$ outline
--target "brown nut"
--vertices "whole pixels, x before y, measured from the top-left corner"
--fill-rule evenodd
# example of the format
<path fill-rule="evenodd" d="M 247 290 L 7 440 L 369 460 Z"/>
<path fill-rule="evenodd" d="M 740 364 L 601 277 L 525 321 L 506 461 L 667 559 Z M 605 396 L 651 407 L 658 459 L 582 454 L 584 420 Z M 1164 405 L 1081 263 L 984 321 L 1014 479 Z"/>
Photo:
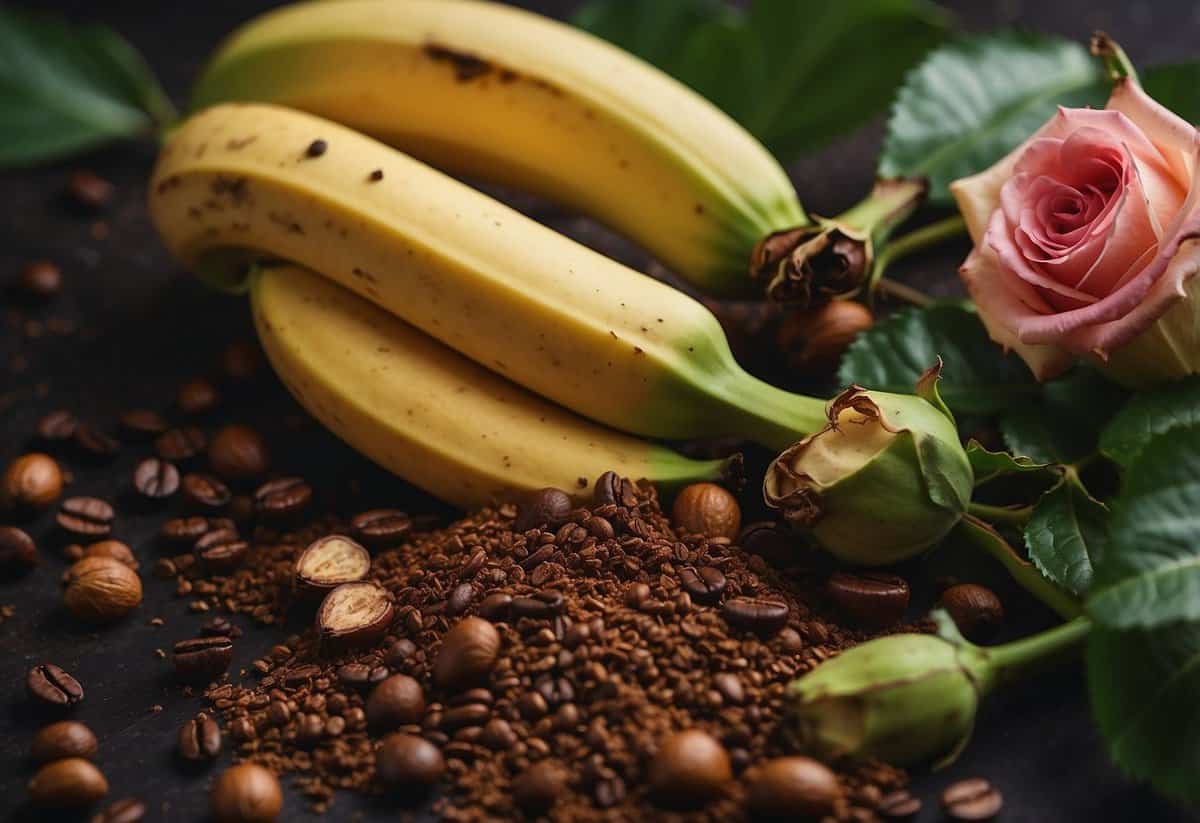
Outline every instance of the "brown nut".
<path fill-rule="evenodd" d="M 834 300 L 820 307 L 793 313 L 783 320 L 777 333 L 776 342 L 791 368 L 810 374 L 822 374 L 832 372 L 837 366 L 848 347 L 861 333 L 874 325 L 874 317 L 870 309 L 863 304 L 849 300 Z"/>
<path fill-rule="evenodd" d="M 90 544 L 83 551 L 83 557 L 107 557 L 117 560 L 135 571 L 139 568 L 139 564 L 128 545 L 120 541 L 109 539 Z"/>
<path fill-rule="evenodd" d="M 142 599 L 142 586 L 138 574 L 119 560 L 105 556 L 92 556 L 81 559 L 68 570 L 64 604 L 75 617 L 94 622 L 110 622 L 122 617 L 139 605 Z"/>
<path fill-rule="evenodd" d="M 374 582 L 364 581 L 343 584 L 330 591 L 319 607 L 316 621 L 320 644 L 323 650 L 333 652 L 369 644 L 383 636 L 391 624 L 394 614 L 394 608 L 391 595 L 386 589 Z"/>
<path fill-rule="evenodd" d="M 272 772 L 259 765 L 246 762 L 228 768 L 214 781 L 210 793 L 210 803 L 213 819 L 218 823 L 268 823 L 275 820 L 281 811 L 283 799 L 279 782 Z"/>
<path fill-rule="evenodd" d="M 355 541 L 342 535 L 329 535 L 312 542 L 297 558 L 294 576 L 295 587 L 298 592 L 323 595 L 340 585 L 364 580 L 370 572 L 371 558 L 367 550 Z"/>
<path fill-rule="evenodd" d="M 501 643 L 499 632 L 492 623 L 478 617 L 467 617 L 458 622 L 446 633 L 433 665 L 433 679 L 436 686 L 451 692 L 456 692 L 476 684 L 489 674 L 496 663 Z"/>
<path fill-rule="evenodd" d="M 992 637 L 1003 621 L 1004 611 L 1000 600 L 992 590 L 976 584 L 965 583 L 949 587 L 943 592 L 940 602 L 964 636 L 973 641 L 986 641 Z"/>
<path fill-rule="evenodd" d="M 76 756 L 50 762 L 37 771 L 29 781 L 28 788 L 31 801 L 38 807 L 59 809 L 85 807 L 98 801 L 108 794 L 108 783 L 102 772 L 89 761 Z"/>
<path fill-rule="evenodd" d="M 673 509 L 673 524 L 689 534 L 701 534 L 710 538 L 727 538 L 731 540 L 737 536 L 741 523 L 741 513 L 736 498 L 721 486 L 711 483 L 697 483 L 685 487 L 676 498 Z"/>
<path fill-rule="evenodd" d="M 34 452 L 20 456 L 10 463 L 0 483 L 0 506 L 31 512 L 43 509 L 55 502 L 61 494 L 64 482 L 62 473 L 56 461 L 48 455 Z"/>
<path fill-rule="evenodd" d="M 71 757 L 90 758 L 97 752 L 98 744 L 96 736 L 85 724 L 75 721 L 65 720 L 50 724 L 42 728 L 35 734 L 31 746 L 31 757 L 35 763 L 45 763 Z"/>

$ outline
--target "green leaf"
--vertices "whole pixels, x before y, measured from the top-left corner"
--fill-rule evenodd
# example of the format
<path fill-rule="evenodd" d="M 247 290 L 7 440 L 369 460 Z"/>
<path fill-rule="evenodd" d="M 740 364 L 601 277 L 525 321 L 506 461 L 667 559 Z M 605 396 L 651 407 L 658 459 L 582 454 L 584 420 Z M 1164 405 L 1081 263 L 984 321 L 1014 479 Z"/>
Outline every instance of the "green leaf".
<path fill-rule="evenodd" d="M 926 0 L 859 0 L 853 3 L 801 4 L 788 0 L 755 0 L 747 13 L 718 0 L 658 0 L 636 4 L 627 0 L 590 0 L 575 14 L 574 23 L 634 53 L 681 80 L 725 110 L 785 160 L 860 126 L 887 106 L 903 73 L 943 40 L 949 24 L 946 13 Z"/>
<path fill-rule="evenodd" d="M 1200 781 L 1195 780 L 1200 767 L 1200 704 L 1195 697 L 1200 693 L 1200 623 L 1179 623 L 1149 631 L 1119 631 L 1099 626 L 1093 627 L 1087 652 L 1088 681 L 1093 711 L 1113 761 L 1134 779 L 1149 781 L 1157 790 L 1170 797 L 1192 803 L 1200 802 Z"/>
<path fill-rule="evenodd" d="M 1180 620 L 1200 620 L 1200 425 L 1170 431 L 1151 440 L 1127 471 L 1122 490 L 1115 501 L 1109 541 L 1097 567 L 1096 582 L 1087 608 L 1096 621 L 1115 628 L 1149 628 Z"/>
<path fill-rule="evenodd" d="M 1183 63 L 1153 66 L 1141 73 L 1142 87 L 1156 100 L 1192 124 L 1200 122 L 1200 62 Z"/>
<path fill-rule="evenodd" d="M 73 154 L 109 141 L 141 135 L 174 116 L 172 107 L 146 64 L 125 40 L 103 26 L 73 26 L 56 19 L 0 8 L 0 167 L 24 166 Z"/>
<path fill-rule="evenodd" d="M 909 394 L 925 370 L 940 356 L 944 364 L 939 391 L 948 406 L 957 414 L 987 414 L 1034 399 L 1040 391 L 1027 368 L 1016 356 L 1007 355 L 989 339 L 976 314 L 962 305 L 946 303 L 898 312 L 859 336 L 849 349 L 841 364 L 839 379 L 842 384 L 856 383 L 870 389 Z"/>
<path fill-rule="evenodd" d="M 908 75 L 893 107 L 878 170 L 881 177 L 926 177 L 930 183 L 930 201 L 942 203 L 952 202 L 947 186 L 956 179 L 984 170 L 1017 146 L 1054 115 L 1057 106 L 1103 106 L 1108 90 L 1099 62 L 1079 43 L 1040 35 L 1005 33 L 962 37 L 938 49 Z"/>
<path fill-rule="evenodd" d="M 1159 387 L 1136 395 L 1124 406 L 1103 431 L 1100 443 L 1101 452 L 1120 465 L 1127 467 L 1134 462 L 1142 450 L 1156 436 L 1175 428 L 1200 423 L 1200 377 L 1190 377 L 1178 382 Z"/>
<path fill-rule="evenodd" d="M 992 479 L 1007 474 L 1045 471 L 1049 468 L 1048 464 L 1038 462 L 1026 457 L 1015 456 L 1007 452 L 992 452 L 988 450 L 977 441 L 973 440 L 967 444 L 966 453 L 972 467 L 976 486 L 981 485 Z"/>
<path fill-rule="evenodd" d="M 1039 498 L 1023 535 L 1030 558 L 1045 576 L 1077 595 L 1086 593 L 1091 584 L 1095 559 L 1102 553 L 1109 512 L 1104 505 L 1090 496 L 1072 475 Z"/>
<path fill-rule="evenodd" d="M 1064 377 L 1043 385 L 1041 395 L 1010 410 L 1000 420 L 1000 428 L 1006 442 L 1013 452 L 1043 463 L 1069 463 L 1095 452 L 1100 432 L 1127 397 L 1127 393 L 1092 369 L 1078 367 Z"/>

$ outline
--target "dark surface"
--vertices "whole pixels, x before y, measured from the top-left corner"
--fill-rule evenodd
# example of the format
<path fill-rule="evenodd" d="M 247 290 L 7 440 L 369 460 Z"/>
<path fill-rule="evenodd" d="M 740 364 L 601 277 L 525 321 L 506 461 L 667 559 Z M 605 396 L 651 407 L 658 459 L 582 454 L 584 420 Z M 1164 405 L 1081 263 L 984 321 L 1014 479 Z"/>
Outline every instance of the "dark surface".
<path fill-rule="evenodd" d="M 146 220 L 141 196 L 154 147 L 108 149 L 85 162 L 118 185 L 118 198 L 103 216 L 109 236 L 93 237 L 95 218 L 77 215 L 60 200 L 67 167 L 2 176 L 6 205 L 0 224 L 0 287 L 13 283 L 26 260 L 54 258 L 65 270 L 63 296 L 42 308 L 30 308 L 4 291 L 0 353 L 0 465 L 33 446 L 30 434 L 39 416 L 60 406 L 108 427 L 125 408 L 143 406 L 168 411 L 176 387 L 190 377 L 211 372 L 223 344 L 253 336 L 245 303 L 207 291 L 168 260 Z M 148 447 L 126 448 L 111 467 L 88 464 L 66 449 L 63 463 L 77 474 L 70 494 L 95 494 L 113 501 L 120 511 L 115 535 L 131 544 L 141 561 L 147 599 L 133 617 L 101 632 L 83 628 L 62 611 L 58 579 L 65 565 L 48 515 L 29 527 L 42 547 L 43 565 L 22 580 L 0 584 L 0 603 L 15 606 L 15 616 L 0 625 L 0 812 L 7 818 L 23 801 L 31 735 L 44 719 L 32 713 L 22 685 L 26 668 L 41 661 L 57 662 L 81 679 L 87 698 L 71 715 L 92 727 L 101 740 L 97 760 L 111 781 L 113 799 L 133 794 L 146 800 L 153 819 L 203 819 L 211 774 L 185 774 L 171 757 L 177 728 L 202 702 L 180 692 L 153 651 L 194 635 L 202 619 L 149 571 L 159 552 L 153 536 L 172 503 L 159 508 L 138 503 L 130 485 L 132 468 Z M 1039 677 L 992 700 L 980 718 L 975 740 L 960 761 L 941 775 L 917 775 L 915 788 L 927 803 L 920 821 L 939 820 L 935 794 L 952 780 L 977 775 L 990 777 L 1007 796 L 1004 821 L 1169 821 L 1187 818 L 1121 778 L 1109 764 L 1090 722 L 1081 679 L 1069 670 Z M 217 420 L 255 423 L 267 434 L 279 469 L 310 476 L 326 505 L 346 513 L 375 504 L 401 505 L 417 513 L 438 508 L 405 484 L 379 473 L 316 426 L 299 425 L 303 415 L 268 374 L 256 390 L 230 399 Z M 1192 55 L 1197 19 L 1189 3 L 1008 2 L 988 4 L 954 3 L 964 26 L 976 30 L 1009 23 L 1081 38 L 1098 26 L 1119 37 L 1135 60 L 1163 61 Z M 271 3 L 224 0 L 186 6 L 141 0 L 107 4 L 77 0 L 39 4 L 109 22 L 141 48 L 177 99 L 222 33 Z M 853 201 L 867 188 L 881 129 L 878 124 L 795 167 L 798 188 L 810 209 L 828 214 Z M 961 244 L 898 274 L 951 289 L 953 266 L 965 249 Z M 282 637 L 281 629 L 259 628 L 239 619 L 247 634 L 237 642 L 234 673 Z M 395 812 L 344 794 L 328 819 L 393 817 Z M 307 818 L 300 796 L 288 791 L 284 820 Z M 613 241 L 579 220 L 556 222 L 557 226 L 584 230 L 589 240 Z M 46 329 L 64 318 L 78 327 L 68 336 Z M 529 4 L 561 15 L 570 2 Z M 355 485 L 365 492 L 362 500 L 337 499 Z M 166 622 L 158 629 L 147 624 L 156 615 Z"/>

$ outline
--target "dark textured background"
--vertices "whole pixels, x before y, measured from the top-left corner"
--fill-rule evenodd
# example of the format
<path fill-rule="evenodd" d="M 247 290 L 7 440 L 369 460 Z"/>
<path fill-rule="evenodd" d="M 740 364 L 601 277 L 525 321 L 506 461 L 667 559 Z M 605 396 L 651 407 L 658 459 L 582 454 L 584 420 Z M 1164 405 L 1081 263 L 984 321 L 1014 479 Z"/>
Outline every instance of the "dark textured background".
<path fill-rule="evenodd" d="M 183 379 L 211 371 L 221 345 L 253 336 L 245 303 L 207 291 L 168 260 L 144 216 L 142 191 L 154 148 L 148 145 L 107 150 L 81 161 L 118 184 L 119 196 L 104 218 L 111 233 L 101 240 L 93 236 L 92 220 L 71 212 L 59 197 L 68 166 L 0 176 L 5 203 L 0 218 L 0 289 L 8 285 L 29 259 L 47 257 L 61 263 L 67 284 L 61 298 L 33 311 L 2 290 L 3 321 L 0 338 L 0 465 L 33 446 L 29 434 L 40 415 L 62 406 L 100 424 L 112 424 L 122 409 L 137 406 L 165 409 Z M 203 819 L 209 775 L 184 775 L 170 758 L 177 728 L 201 703 L 172 687 L 168 665 L 152 653 L 192 634 L 202 620 L 148 571 L 158 553 L 152 537 L 166 512 L 138 505 L 127 486 L 137 450 L 127 449 L 111 468 L 64 460 L 79 475 L 71 493 L 100 495 L 116 502 L 120 516 L 115 535 L 133 545 L 142 562 L 147 599 L 134 617 L 101 633 L 82 628 L 61 611 L 58 578 L 65 566 L 46 516 L 30 528 L 43 547 L 43 566 L 23 580 L 0 584 L 0 604 L 15 605 L 15 615 L 0 628 L 0 815 L 39 820 L 22 809 L 29 737 L 41 720 L 30 714 L 23 688 L 24 670 L 43 659 L 61 664 L 83 680 L 88 697 L 73 715 L 93 727 L 102 741 L 97 760 L 110 779 L 113 798 L 135 795 L 148 802 L 152 819 Z M 974 742 L 959 762 L 941 775 L 917 775 L 915 788 L 927 801 L 920 821 L 938 821 L 935 794 L 952 779 L 983 774 L 995 781 L 1008 798 L 1004 821 L 1173 821 L 1187 817 L 1122 779 L 1108 763 L 1090 723 L 1081 678 L 1071 670 L 1041 676 L 992 700 L 981 716 Z M 1195 56 L 1200 7 L 1184 2 L 1029 2 L 1002 0 L 993 3 L 949 2 L 965 28 L 976 30 L 1012 25 L 1082 38 L 1098 26 L 1119 37 L 1136 62 L 1156 62 Z M 230 400 L 219 419 L 254 422 L 269 435 L 279 469 L 310 475 L 329 506 L 344 511 L 374 503 L 402 503 L 417 512 L 436 506 L 403 484 L 378 472 L 318 428 L 283 425 L 298 410 L 270 378 L 253 392 Z M 139 47 L 177 100 L 223 32 L 272 4 L 255 0 L 219 0 L 190 4 L 148 1 L 44 0 L 38 6 L 112 24 Z M 829 214 L 852 202 L 868 187 L 882 128 L 879 122 L 792 168 L 806 207 Z M 898 275 L 952 290 L 954 264 L 966 248 L 960 245 L 898 270 Z M 234 672 L 282 638 L 279 630 L 249 628 L 237 647 Z M 554 220 L 555 226 L 583 232 L 587 240 L 642 265 L 640 255 L 579 220 Z M 391 811 L 342 795 L 329 819 L 391 817 Z M 78 328 L 67 336 L 27 325 L 67 319 Z M 284 819 L 306 819 L 303 801 L 289 791 Z M 561 16 L 575 4 L 545 1 L 523 4 Z M 355 478 L 367 497 L 353 502 L 345 494 Z M 152 615 L 165 618 L 161 629 L 147 625 Z"/>

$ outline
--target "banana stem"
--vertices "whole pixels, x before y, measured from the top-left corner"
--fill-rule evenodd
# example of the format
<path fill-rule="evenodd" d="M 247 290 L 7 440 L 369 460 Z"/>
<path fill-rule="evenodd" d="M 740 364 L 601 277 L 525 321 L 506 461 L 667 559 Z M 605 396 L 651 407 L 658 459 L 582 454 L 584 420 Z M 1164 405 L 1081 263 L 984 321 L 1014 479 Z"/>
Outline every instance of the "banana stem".
<path fill-rule="evenodd" d="M 744 374 L 728 394 L 732 405 L 741 413 L 743 419 L 737 432 L 763 445 L 781 452 L 801 439 L 822 430 L 828 423 L 827 404 L 825 400 L 788 392 Z"/>
<path fill-rule="evenodd" d="M 1074 652 L 1090 632 L 1093 623 L 1086 617 L 1080 616 L 1064 624 L 1036 635 L 986 650 L 991 669 L 991 677 L 988 684 L 989 691 L 997 686 L 1006 684 L 1027 674 L 1033 670 L 1047 666 Z"/>
<path fill-rule="evenodd" d="M 972 544 L 1000 562 L 1015 582 L 1065 619 L 1073 619 L 1081 614 L 1083 608 L 1075 597 L 1048 579 L 1032 564 L 1019 556 L 1002 536 L 985 522 L 969 514 L 963 517 L 958 529 Z"/>

